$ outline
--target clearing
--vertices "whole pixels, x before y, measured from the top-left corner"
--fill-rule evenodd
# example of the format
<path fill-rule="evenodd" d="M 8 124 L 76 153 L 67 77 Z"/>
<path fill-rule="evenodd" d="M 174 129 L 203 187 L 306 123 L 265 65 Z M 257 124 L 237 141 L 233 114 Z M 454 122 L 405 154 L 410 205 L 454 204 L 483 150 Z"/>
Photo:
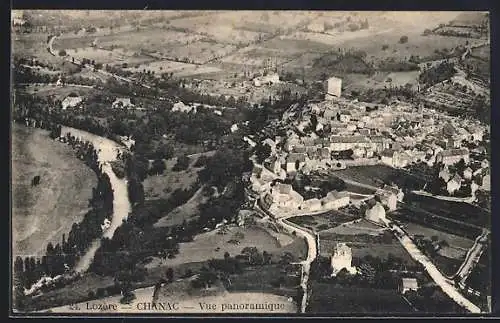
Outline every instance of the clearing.
<path fill-rule="evenodd" d="M 168 199 L 173 192 L 178 189 L 187 190 L 194 184 L 195 184 L 198 178 L 198 172 L 204 167 L 194 167 L 198 157 L 193 157 L 189 166 L 186 170 L 178 171 L 173 171 L 172 169 L 177 162 L 177 158 L 172 158 L 165 161 L 166 170 L 162 173 L 164 174 L 148 176 L 143 182 L 146 200 L 163 199 Z M 197 156 L 205 155 L 206 156 L 211 156 L 215 152 L 208 152 L 201 154 L 197 154 Z"/>
<path fill-rule="evenodd" d="M 228 226 L 224 230 L 216 230 L 200 234 L 194 237 L 194 241 L 185 243 L 180 243 L 179 248 L 179 253 L 175 258 L 166 260 L 156 257 L 144 267 L 151 269 L 159 267 L 175 266 L 190 263 L 194 263 L 207 261 L 213 258 L 223 258 L 225 251 L 234 256 L 240 254 L 245 247 L 255 247 L 260 251 L 266 251 L 274 255 L 279 256 L 282 252 L 289 251 L 297 257 L 301 257 L 307 253 L 307 248 L 304 241 L 297 237 L 294 242 L 282 247 L 277 238 L 271 235 L 265 230 L 257 226 L 247 227 L 241 227 Z M 230 240 L 239 241 L 231 244 Z M 218 234 L 224 232 L 224 234 Z"/>

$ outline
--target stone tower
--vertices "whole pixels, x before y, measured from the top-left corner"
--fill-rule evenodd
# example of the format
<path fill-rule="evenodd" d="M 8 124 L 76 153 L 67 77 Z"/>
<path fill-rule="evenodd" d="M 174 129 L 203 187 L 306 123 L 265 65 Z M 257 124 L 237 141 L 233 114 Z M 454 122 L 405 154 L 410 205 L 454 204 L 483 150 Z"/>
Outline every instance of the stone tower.
<path fill-rule="evenodd" d="M 351 262 L 352 264 L 352 252 L 351 248 L 344 243 L 337 243 L 337 245 L 335 246 L 333 254 L 331 258 L 332 276 L 336 276 L 342 269 L 346 269 L 350 274 L 354 274 L 357 272 L 355 267 L 352 267 Z"/>

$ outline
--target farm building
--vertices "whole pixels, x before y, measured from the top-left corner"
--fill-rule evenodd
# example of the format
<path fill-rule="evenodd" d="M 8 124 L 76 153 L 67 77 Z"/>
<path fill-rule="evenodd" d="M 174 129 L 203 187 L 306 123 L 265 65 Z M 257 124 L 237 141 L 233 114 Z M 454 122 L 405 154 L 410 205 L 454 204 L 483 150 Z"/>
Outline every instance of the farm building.
<path fill-rule="evenodd" d="M 279 183 L 270 189 L 270 193 L 266 194 L 261 202 L 263 207 L 267 209 L 272 211 L 277 209 L 286 210 L 298 210 L 303 202 L 303 198 L 300 194 L 293 190 L 292 186 L 289 184 L 285 184 Z M 275 214 L 281 214 L 281 212 L 275 212 Z"/>
<path fill-rule="evenodd" d="M 295 172 L 302 168 L 305 164 L 306 153 L 291 153 L 287 156 L 286 163 L 286 169 L 287 173 Z"/>
<path fill-rule="evenodd" d="M 385 210 L 383 206 L 380 202 L 376 202 L 376 203 L 372 208 L 367 210 L 366 213 L 366 219 L 372 222 L 378 223 L 382 224 L 385 220 L 386 218 L 386 214 Z"/>
<path fill-rule="evenodd" d="M 376 192 L 376 196 L 379 198 L 383 205 L 387 206 L 390 211 L 396 210 L 397 206 L 398 198 L 397 200 L 397 195 L 393 192 L 385 190 L 380 190 Z"/>
<path fill-rule="evenodd" d="M 322 204 L 320 200 L 316 198 L 305 200 L 301 207 L 302 210 L 317 211 L 321 210 L 322 208 Z"/>
<path fill-rule="evenodd" d="M 321 201 L 325 209 L 338 209 L 345 206 L 349 205 L 350 201 L 350 197 L 348 193 L 344 191 L 340 192 L 334 191 L 330 191 Z"/>
<path fill-rule="evenodd" d="M 270 85 L 275 84 L 280 82 L 279 77 L 279 75 L 275 73 L 273 73 L 267 75 L 255 78 L 254 77 L 253 83 L 254 81 L 254 86 L 258 86 L 257 87 L 264 85 Z"/>
<path fill-rule="evenodd" d="M 192 111 L 196 112 L 196 107 L 188 105 L 186 105 L 182 102 L 180 101 L 176 103 L 175 103 L 172 108 L 171 111 L 174 112 L 184 112 L 188 113 Z"/>
<path fill-rule="evenodd" d="M 469 152 L 467 149 L 463 148 L 461 149 L 456 149 L 444 150 L 440 152 L 436 155 L 436 162 L 438 163 L 442 163 L 446 165 L 452 165 L 458 162 L 462 159 L 464 159 L 465 163 L 468 164 L 469 162 Z"/>
<path fill-rule="evenodd" d="M 447 190 L 450 195 L 454 193 L 456 191 L 460 189 L 463 179 L 457 174 L 455 174 L 455 175 L 447 184 Z"/>
<path fill-rule="evenodd" d="M 337 243 L 334 249 L 333 256 L 332 254 L 331 260 L 332 276 L 336 276 L 342 269 L 346 269 L 350 274 L 356 274 L 357 272 L 356 268 L 352 266 L 352 252 L 351 248 L 344 243 Z"/>
<path fill-rule="evenodd" d="M 491 187 L 491 180 L 490 175 L 488 172 L 482 179 L 482 184 L 481 188 L 486 191 L 490 191 Z"/>
<path fill-rule="evenodd" d="M 130 98 L 116 98 L 114 102 L 112 104 L 112 108 L 125 108 L 134 107 L 134 104 L 132 103 Z"/>
<path fill-rule="evenodd" d="M 341 95 L 342 81 L 340 78 L 332 77 L 326 81 L 326 91 L 325 100 L 333 100 L 334 97 L 340 97 Z"/>
<path fill-rule="evenodd" d="M 417 278 L 402 278 L 401 282 L 399 286 L 399 289 L 402 294 L 406 293 L 406 292 L 411 290 L 413 291 L 417 291 L 418 289 L 418 283 L 416 279 Z"/>
<path fill-rule="evenodd" d="M 83 100 L 83 98 L 78 96 L 68 96 L 61 102 L 61 106 L 63 110 L 66 110 L 68 108 L 72 108 L 78 106 Z"/>

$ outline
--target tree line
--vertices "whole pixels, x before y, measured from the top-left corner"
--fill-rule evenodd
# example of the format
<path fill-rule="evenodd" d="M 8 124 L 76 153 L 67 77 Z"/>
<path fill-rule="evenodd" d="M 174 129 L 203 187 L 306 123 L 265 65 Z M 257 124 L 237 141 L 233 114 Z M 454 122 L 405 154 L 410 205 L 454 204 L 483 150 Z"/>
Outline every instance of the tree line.
<path fill-rule="evenodd" d="M 80 159 L 97 174 L 97 185 L 92 191 L 92 196 L 89 202 L 90 209 L 84 216 L 83 220 L 78 223 L 74 223 L 68 235 L 64 234 L 61 241 L 54 246 L 51 242 L 48 243 L 45 253 L 41 258 L 27 257 L 23 260 L 20 256 L 16 257 L 15 264 L 15 271 L 18 293 L 24 295 L 23 289 L 28 289 L 43 276 L 47 276 L 52 277 L 68 273 L 77 262 L 79 258 L 88 248 L 93 240 L 101 236 L 103 231 L 101 226 L 106 218 L 111 220 L 113 209 L 113 192 L 109 178 L 106 173 L 103 172 L 98 163 L 96 150 L 90 142 L 83 142 L 68 133 L 61 140 L 67 143 L 75 149 L 76 157 Z M 60 136 L 61 125 L 56 125 L 52 131 L 58 131 Z M 22 306 L 22 298 L 19 298 L 18 306 Z M 55 140 L 55 135 L 50 134 Z"/>

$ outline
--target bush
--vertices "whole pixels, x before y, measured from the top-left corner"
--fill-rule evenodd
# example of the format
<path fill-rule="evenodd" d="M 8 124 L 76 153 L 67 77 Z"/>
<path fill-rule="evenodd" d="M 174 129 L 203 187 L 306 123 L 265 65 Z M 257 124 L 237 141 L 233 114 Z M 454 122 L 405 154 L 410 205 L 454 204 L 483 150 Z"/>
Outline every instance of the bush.
<path fill-rule="evenodd" d="M 209 158 L 207 156 L 203 155 L 201 156 L 200 156 L 197 160 L 194 165 L 194 167 L 202 167 L 206 165 Z"/>
<path fill-rule="evenodd" d="M 382 45 L 382 50 L 386 50 L 390 47 L 386 44 Z"/>
<path fill-rule="evenodd" d="M 189 166 L 190 161 L 189 157 L 186 156 L 188 155 L 184 155 L 180 157 L 178 157 L 177 162 L 172 169 L 174 171 L 179 171 L 186 170 Z"/>
<path fill-rule="evenodd" d="M 400 41 L 399 39 L 399 43 L 403 44 L 408 42 L 408 36 L 401 36 Z"/>
<path fill-rule="evenodd" d="M 58 56 L 66 56 L 67 54 L 65 50 L 60 50 L 58 54 L 60 55 Z"/>

